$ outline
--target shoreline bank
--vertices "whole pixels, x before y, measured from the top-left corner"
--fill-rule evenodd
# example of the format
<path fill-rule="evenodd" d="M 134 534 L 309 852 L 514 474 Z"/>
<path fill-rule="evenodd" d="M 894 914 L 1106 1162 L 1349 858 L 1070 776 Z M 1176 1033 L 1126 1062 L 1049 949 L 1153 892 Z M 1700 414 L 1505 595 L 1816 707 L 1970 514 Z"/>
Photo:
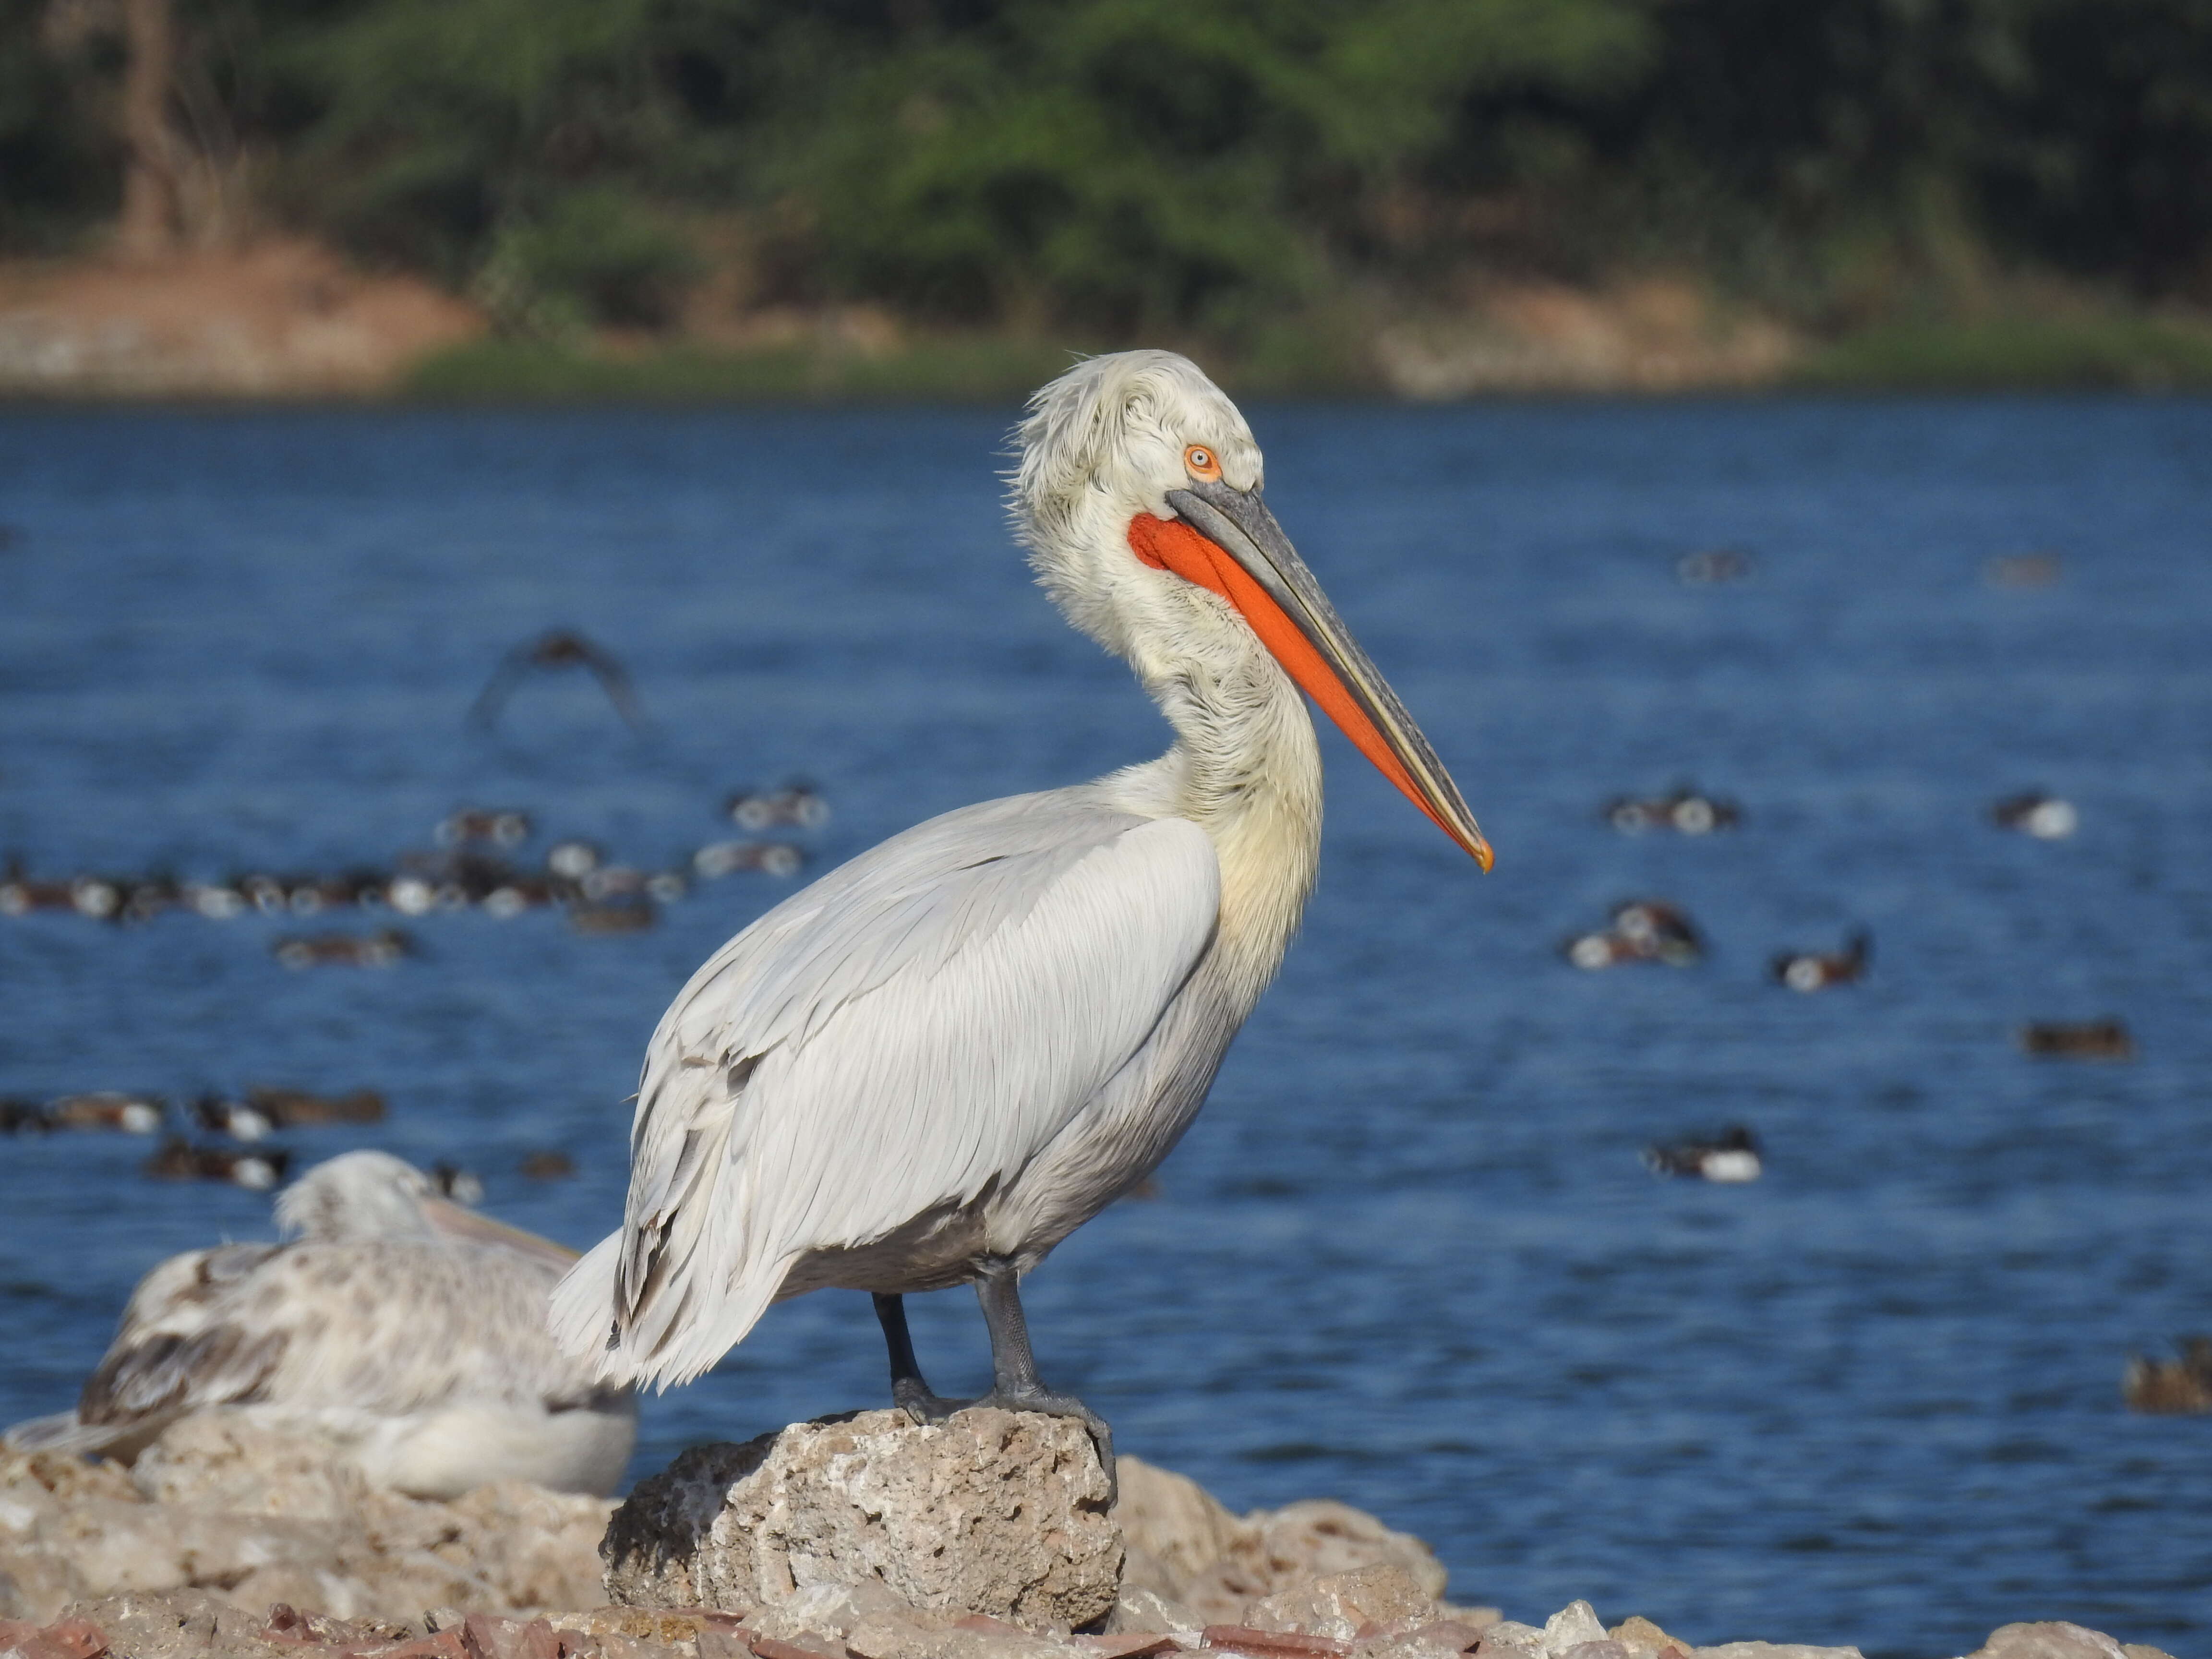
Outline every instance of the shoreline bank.
<path fill-rule="evenodd" d="M 996 402 L 1017 401 L 1080 353 L 1127 342 L 916 327 L 872 307 L 775 308 L 699 320 L 672 331 L 532 338 L 497 333 L 482 308 L 409 275 L 359 270 L 318 244 L 294 240 L 189 253 L 157 266 L 97 259 L 0 262 L 0 402 L 356 402 L 423 404 Z M 1650 277 L 1597 286 L 1499 281 L 1456 306 L 1276 328 L 1239 343 L 1166 340 L 1209 362 L 1233 392 L 1247 396 L 1360 398 L 1411 404 L 1528 395 L 1659 397 L 1755 392 L 2179 391 L 2212 387 L 2212 317 L 2081 302 L 1952 319 L 1878 322 L 1822 337 L 1722 300 L 1693 280 Z"/>

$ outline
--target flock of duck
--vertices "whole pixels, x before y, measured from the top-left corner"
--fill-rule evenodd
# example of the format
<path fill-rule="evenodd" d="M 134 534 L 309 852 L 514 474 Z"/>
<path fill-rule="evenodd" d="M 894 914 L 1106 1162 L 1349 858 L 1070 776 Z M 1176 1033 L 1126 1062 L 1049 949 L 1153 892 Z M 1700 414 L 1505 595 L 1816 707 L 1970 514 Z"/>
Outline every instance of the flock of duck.
<path fill-rule="evenodd" d="M 159 1094 L 106 1091 L 68 1094 L 44 1101 L 0 1097 L 0 1135 L 106 1132 L 164 1139 L 141 1168 L 154 1179 L 217 1181 L 255 1190 L 272 1188 L 284 1179 L 293 1163 L 290 1151 L 262 1144 L 278 1131 L 380 1122 L 387 1113 L 384 1096 L 364 1088 L 339 1095 L 321 1095 L 299 1089 L 256 1086 L 234 1094 L 211 1090 L 176 1102 Z M 452 1164 L 440 1164 L 428 1175 L 442 1196 L 467 1204 L 482 1200 L 482 1179 Z M 563 1152 L 543 1151 L 526 1154 L 517 1168 L 532 1179 L 558 1179 L 573 1173 L 573 1164 Z M 194 1132 L 219 1135 L 230 1144 L 205 1144 L 191 1139 Z"/>
<path fill-rule="evenodd" d="M 1662 900 L 1638 897 L 1615 904 L 1605 926 L 1573 935 L 1561 944 L 1561 954 L 1574 968 L 1592 972 L 1640 963 L 1685 968 L 1702 960 L 1706 946 L 1698 926 L 1680 906 Z M 1741 805 L 1686 785 L 1659 797 L 1617 796 L 1601 809 L 1603 820 L 1622 834 L 1670 833 L 1695 837 L 1735 829 L 1743 821 Z M 1754 1180 L 1763 1172 L 1759 1142 L 1750 1128 L 1736 1124 L 1714 1137 L 1650 1146 L 1644 1163 L 1656 1174 L 1733 1183 Z M 1863 926 L 1847 931 L 1838 950 L 1793 949 L 1772 955 L 1768 976 L 1792 992 L 1808 994 L 1855 983 L 1864 978 L 1872 960 L 1873 935 Z M 2126 1060 L 2135 1057 L 2132 1037 L 2121 1020 L 2107 1018 L 2085 1022 L 2033 1022 L 2019 1029 L 2016 1040 L 2025 1054 L 2045 1058 Z M 2070 837 L 2080 825 L 2074 804 L 2039 791 L 1998 799 L 1990 809 L 1990 821 L 2000 830 L 2053 842 Z M 1749 570 L 1742 556 L 1721 550 L 1686 558 L 1678 571 L 1686 582 L 1736 580 Z"/>
<path fill-rule="evenodd" d="M 507 855 L 536 833 L 531 815 L 517 810 L 468 808 L 454 812 L 437 826 L 435 849 L 402 854 L 392 869 L 359 869 L 331 876 L 251 872 L 220 880 L 181 880 L 165 872 L 129 877 L 98 873 L 39 880 L 12 861 L 0 885 L 0 916 L 64 911 L 113 924 L 146 921 L 168 913 L 224 921 L 253 914 L 304 919 L 348 909 L 412 919 L 471 908 L 501 921 L 541 908 L 561 907 L 576 930 L 589 933 L 629 933 L 653 925 L 658 906 L 680 899 L 699 884 L 750 871 L 787 878 L 806 863 L 806 848 L 790 841 L 758 838 L 775 829 L 814 830 L 828 820 L 829 807 L 817 790 L 801 783 L 732 796 L 723 810 L 744 836 L 699 846 L 678 867 L 649 870 L 610 861 L 605 848 L 587 840 L 565 839 L 550 844 L 538 868 L 524 868 Z M 390 966 L 411 951 L 405 932 L 388 926 L 365 934 L 287 935 L 272 942 L 271 953 L 286 967 Z"/>
<path fill-rule="evenodd" d="M 722 812 L 744 836 L 698 847 L 680 868 L 646 871 L 611 861 L 599 844 L 574 837 L 552 842 L 537 869 L 520 868 L 511 855 L 537 834 L 532 816 L 518 809 L 463 807 L 435 825 L 434 850 L 402 854 L 392 870 L 357 870 L 334 876 L 249 872 L 218 881 L 180 880 L 166 874 L 34 879 L 13 861 L 0 884 L 0 916 L 64 911 L 117 926 L 176 913 L 223 921 L 249 915 L 309 918 L 346 908 L 415 918 L 471 908 L 502 921 L 536 908 L 561 906 L 577 931 L 598 934 L 635 931 L 653 925 L 658 906 L 681 897 L 698 884 L 749 871 L 787 878 L 804 867 L 807 850 L 789 840 L 760 840 L 765 831 L 818 830 L 830 817 L 830 805 L 813 786 L 796 781 L 775 789 L 738 792 L 725 802 Z M 238 1095 L 205 1091 L 174 1101 L 158 1094 L 96 1090 L 41 1100 L 0 1097 L 0 1135 L 103 1131 L 164 1138 L 142 1169 L 150 1179 L 216 1181 L 264 1191 L 285 1180 L 292 1153 L 265 1143 L 278 1130 L 381 1121 L 386 1102 L 373 1090 L 324 1097 L 294 1089 L 256 1087 Z M 396 927 L 360 933 L 286 934 L 271 942 L 271 955 L 286 968 L 389 967 L 414 951 L 411 937 Z M 440 1164 L 428 1176 L 445 1198 L 481 1196 L 482 1182 L 466 1171 Z M 556 1179 L 573 1171 L 566 1154 L 542 1150 L 524 1158 L 520 1172 L 534 1179 Z M 193 1138 L 196 1132 L 222 1138 L 213 1145 Z"/>

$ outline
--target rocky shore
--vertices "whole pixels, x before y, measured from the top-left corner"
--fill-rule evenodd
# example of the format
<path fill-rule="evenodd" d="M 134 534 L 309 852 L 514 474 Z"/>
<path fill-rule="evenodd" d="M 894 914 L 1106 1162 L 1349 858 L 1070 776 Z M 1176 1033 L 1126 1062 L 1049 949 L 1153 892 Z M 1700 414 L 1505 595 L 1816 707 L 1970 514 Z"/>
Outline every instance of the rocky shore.
<path fill-rule="evenodd" d="M 797 1426 L 743 1445 L 695 1448 L 621 1504 L 510 1484 L 434 1504 L 374 1490 L 322 1447 L 278 1438 L 217 1413 L 184 1419 L 128 1468 L 44 1455 L 0 1460 L 0 1659 L 1146 1659 L 1195 1650 L 1280 1659 L 1854 1659 L 1857 1650 L 1741 1641 L 1705 1647 L 1635 1616 L 1608 1626 L 1582 1601 L 1532 1623 L 1446 1600 L 1446 1572 L 1423 1543 L 1348 1505 L 1317 1499 L 1237 1516 L 1188 1480 L 1124 1456 L 1115 1499 L 1082 1431 L 1062 1420 L 979 1411 L 926 1430 L 882 1411 Z M 1994 1632 L 1974 1659 L 2167 1659 L 2075 1625 L 2011 1624 Z"/>

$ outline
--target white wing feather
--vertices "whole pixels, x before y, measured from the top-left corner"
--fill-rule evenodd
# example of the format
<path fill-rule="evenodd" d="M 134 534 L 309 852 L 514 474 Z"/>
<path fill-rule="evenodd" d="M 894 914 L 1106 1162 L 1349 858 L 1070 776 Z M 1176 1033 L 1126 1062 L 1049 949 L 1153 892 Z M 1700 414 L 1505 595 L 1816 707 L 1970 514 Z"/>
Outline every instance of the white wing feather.
<path fill-rule="evenodd" d="M 556 1292 L 552 1324 L 563 1347 L 598 1358 L 605 1376 L 678 1382 L 700 1375 L 749 1331 L 803 1255 L 872 1244 L 917 1219 L 967 1204 L 1014 1177 L 1074 1119 L 1143 1044 L 1200 959 L 1218 917 L 1219 872 L 1210 839 L 1191 822 L 1139 817 L 1102 806 L 1087 789 L 988 802 L 921 824 L 855 860 L 760 918 L 701 969 L 664 1017 L 648 1049 L 632 1134 L 632 1181 L 623 1229 L 586 1255 Z"/>

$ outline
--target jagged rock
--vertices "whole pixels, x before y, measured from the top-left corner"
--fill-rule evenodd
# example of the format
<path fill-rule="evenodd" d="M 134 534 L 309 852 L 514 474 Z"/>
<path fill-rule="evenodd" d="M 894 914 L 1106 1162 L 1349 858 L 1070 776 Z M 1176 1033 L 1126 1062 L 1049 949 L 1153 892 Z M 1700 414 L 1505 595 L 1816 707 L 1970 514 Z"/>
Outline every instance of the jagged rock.
<path fill-rule="evenodd" d="M 1863 1659 L 1856 1646 L 1832 1647 L 1803 1644 L 1744 1641 L 1696 1649 L 1692 1659 Z"/>
<path fill-rule="evenodd" d="M 2124 1648 L 2112 1638 L 2077 1625 L 2061 1621 L 2011 1623 L 1995 1630 L 1972 1659 L 2137 1659 L 2136 1649 Z"/>
<path fill-rule="evenodd" d="M 1673 1638 L 1650 1620 L 1635 1615 L 1612 1628 L 1608 1633 L 1610 1638 L 1626 1649 L 1633 1659 L 1654 1659 L 1671 1647 L 1686 1656 L 1692 1650 L 1692 1644 Z"/>
<path fill-rule="evenodd" d="M 1296 1632 L 1349 1641 L 1371 1626 L 1379 1633 L 1397 1634 L 1436 1620 L 1437 1602 L 1401 1566 L 1385 1563 L 1319 1578 L 1307 1584 L 1255 1601 L 1249 1607 L 1242 1622 L 1257 1630 Z"/>
<path fill-rule="evenodd" d="M 1125 1581 L 1104 1626 L 1108 1633 L 1160 1632 L 1188 1636 L 1194 1642 L 1204 1621 L 1188 1608 L 1152 1590 L 1132 1587 L 1127 1581 L 1125 1567 Z"/>
<path fill-rule="evenodd" d="M 1389 1528 L 1370 1514 L 1330 1500 L 1310 1500 L 1237 1517 L 1191 1480 L 1125 1455 L 1119 1461 L 1121 1494 L 1114 1516 L 1121 1526 L 1127 1551 L 1124 1588 L 1148 1590 L 1184 1607 L 1200 1623 L 1240 1623 L 1251 1603 L 1327 1577 L 1382 1565 L 1399 1566 L 1432 1600 L 1443 1592 L 1447 1572 L 1422 1540 Z"/>
<path fill-rule="evenodd" d="M 879 1581 L 870 1579 L 855 1582 L 824 1582 L 810 1584 L 781 1600 L 759 1606 L 745 1617 L 746 1626 L 764 1636 L 799 1644 L 820 1636 L 844 1640 L 866 1627 L 893 1627 L 915 1631 L 937 1629 L 948 1620 L 927 1613 Z"/>
<path fill-rule="evenodd" d="M 66 1616 L 88 1621 L 104 1631 L 111 1653 L 129 1659 L 206 1659 L 209 1655 L 263 1654 L 274 1656 L 279 1650 L 259 1638 L 268 1609 L 253 1615 L 218 1595 L 196 1589 L 175 1589 L 158 1593 L 129 1593 L 76 1604 L 69 1608 Z"/>
<path fill-rule="evenodd" d="M 0 1619 L 0 1659 L 97 1659 L 106 1651 L 106 1638 L 99 1627 L 82 1620 L 65 1620 L 44 1629 L 29 1622 Z"/>
<path fill-rule="evenodd" d="M 87 1598 L 91 1592 L 65 1561 L 27 1541 L 21 1547 L 0 1547 L 0 1618 L 27 1620 L 48 1618 L 70 1603 Z"/>
<path fill-rule="evenodd" d="M 65 1604 L 123 1594 L 205 1587 L 256 1616 L 281 1601 L 343 1619 L 409 1619 L 441 1601 L 504 1614 L 599 1602 L 597 1547 L 611 1504 L 514 1484 L 481 1488 L 449 1504 L 414 1500 L 367 1487 L 331 1449 L 214 1415 L 183 1419 L 141 1455 L 134 1470 L 47 1455 L 0 1459 L 0 1616 L 51 1620 Z"/>
<path fill-rule="evenodd" d="M 1547 1651 L 1559 1659 L 1577 1646 L 1607 1640 L 1607 1634 L 1589 1601 L 1577 1600 L 1550 1617 L 1542 1630 L 1542 1641 Z"/>
<path fill-rule="evenodd" d="M 1195 1580 L 1249 1539 L 1252 1528 L 1194 1481 L 1123 1453 L 1117 1460 L 1118 1496 L 1113 1516 L 1122 1530 L 1127 1554 L 1123 1582 L 1173 1599 L 1174 1587 Z"/>
<path fill-rule="evenodd" d="M 1480 1659 L 1549 1659 L 1542 1631 L 1517 1621 L 1503 1620 L 1486 1629 L 1479 1651 Z"/>
<path fill-rule="evenodd" d="M 129 1473 L 137 1492 L 149 1503 L 241 1514 L 310 1519 L 341 1520 L 357 1508 L 367 1486 L 356 1468 L 319 1442 L 276 1434 L 231 1413 L 212 1410 L 181 1418 L 140 1455 Z"/>
<path fill-rule="evenodd" d="M 618 1604 L 760 1612 L 814 1587 L 878 1583 L 920 1610 L 1003 1616 L 1031 1631 L 1062 1631 L 1097 1620 L 1113 1606 L 1123 1559 L 1121 1533 L 1106 1510 L 1107 1481 L 1088 1434 L 1074 1421 L 1037 1414 L 974 1409 L 939 1425 L 916 1425 L 901 1412 L 880 1411 L 793 1426 L 743 1444 L 696 1447 L 639 1486 L 615 1515 L 602 1548 L 608 1596 Z"/>
<path fill-rule="evenodd" d="M 1458 1659 L 1461 1655 L 1472 1654 L 1479 1646 L 1482 1632 L 1478 1628 L 1451 1620 L 1433 1620 L 1401 1632 L 1372 1636 L 1352 1644 L 1358 1659 Z"/>

